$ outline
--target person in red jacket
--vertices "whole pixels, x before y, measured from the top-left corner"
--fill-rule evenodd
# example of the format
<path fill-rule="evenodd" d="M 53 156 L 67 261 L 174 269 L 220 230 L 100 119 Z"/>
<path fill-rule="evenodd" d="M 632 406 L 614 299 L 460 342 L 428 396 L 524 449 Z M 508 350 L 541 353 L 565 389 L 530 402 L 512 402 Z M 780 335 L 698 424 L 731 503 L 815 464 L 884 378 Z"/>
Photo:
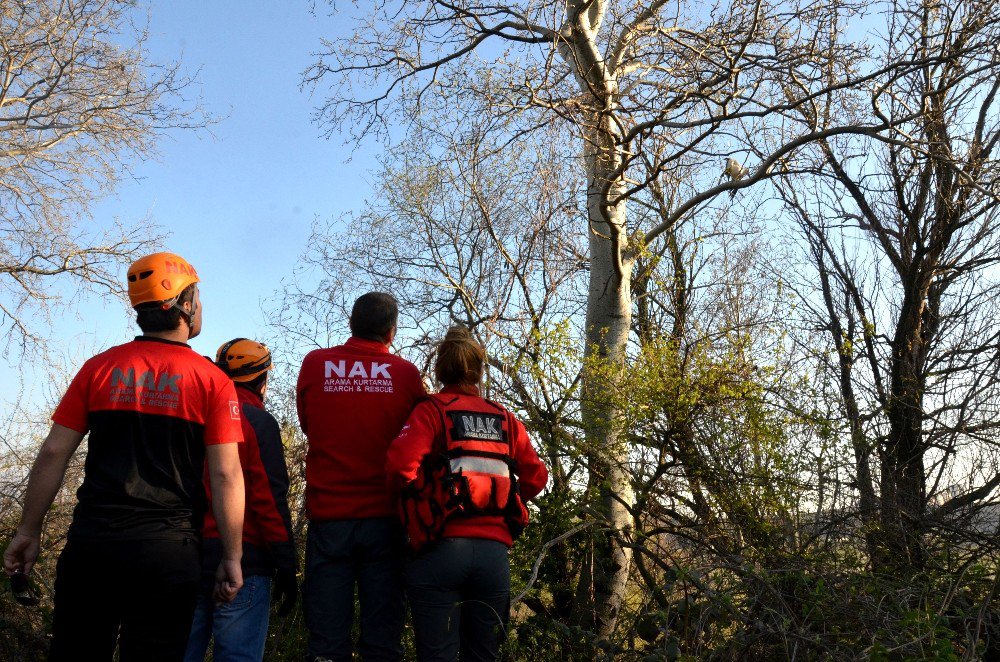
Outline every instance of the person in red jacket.
<path fill-rule="evenodd" d="M 206 502 L 203 481 L 206 469 L 216 500 L 212 506 L 221 536 L 222 553 L 217 565 L 215 599 L 230 602 L 242 586 L 240 541 L 244 506 L 244 489 L 238 451 L 242 441 L 239 406 L 232 382 L 186 343 L 201 331 L 202 315 L 195 268 L 177 254 L 157 253 L 137 260 L 127 271 L 128 293 L 143 335 L 88 359 L 78 372 L 53 415 L 53 425 L 32 468 L 25 496 L 21 523 L 3 558 L 7 573 L 28 575 L 37 558 L 43 518 L 59 489 L 69 461 L 85 435 L 89 434 L 83 478 L 66 543 L 57 563 L 50 660 L 112 661 L 117 644 L 121 661 L 180 661 L 184 654 L 201 578 L 200 534 Z"/>
<path fill-rule="evenodd" d="M 418 368 L 388 351 L 396 332 L 398 306 L 390 294 L 371 292 L 356 299 L 350 318 L 351 337 L 344 345 L 311 351 L 304 359 L 297 382 L 297 406 L 300 424 L 309 442 L 306 463 L 306 513 L 309 520 L 303 593 L 306 624 L 309 631 L 307 654 L 310 659 L 351 660 L 355 586 L 360 604 L 360 633 L 357 649 L 364 661 L 403 659 L 401 641 L 405 612 L 402 578 L 403 540 L 387 483 L 384 464 L 386 450 L 425 391 Z"/>
<path fill-rule="evenodd" d="M 479 396 L 486 353 L 464 327 L 453 327 L 440 344 L 434 368 L 441 391 L 418 404 L 387 453 L 386 468 L 392 487 L 401 493 L 425 478 L 432 459 L 443 456 L 450 487 L 440 506 L 445 513 L 457 503 L 461 509 L 445 517 L 442 530 L 429 532 L 433 539 L 406 566 L 406 584 L 419 660 L 458 660 L 495 660 L 509 615 L 510 577 L 508 554 L 516 530 L 528 520 L 524 503 L 538 495 L 548 481 L 548 472 L 533 447 L 523 424 L 501 406 Z"/>
<path fill-rule="evenodd" d="M 218 662 L 232 662 L 263 659 L 268 626 L 273 576 L 275 599 L 282 602 L 278 613 L 286 616 L 293 608 L 297 591 L 297 560 L 287 498 L 289 481 L 278 422 L 263 408 L 272 362 L 271 353 L 264 344 L 244 338 L 237 338 L 225 343 L 218 349 L 214 363 L 234 381 L 241 409 L 244 441 L 239 454 L 244 477 L 246 506 L 244 518 L 242 568 L 245 584 L 231 604 L 216 605 L 206 583 L 195 613 L 185 658 L 186 662 L 201 662 L 212 639 L 212 659 Z M 203 535 L 203 576 L 206 580 L 222 554 L 217 522 L 209 513 L 206 517 Z"/>

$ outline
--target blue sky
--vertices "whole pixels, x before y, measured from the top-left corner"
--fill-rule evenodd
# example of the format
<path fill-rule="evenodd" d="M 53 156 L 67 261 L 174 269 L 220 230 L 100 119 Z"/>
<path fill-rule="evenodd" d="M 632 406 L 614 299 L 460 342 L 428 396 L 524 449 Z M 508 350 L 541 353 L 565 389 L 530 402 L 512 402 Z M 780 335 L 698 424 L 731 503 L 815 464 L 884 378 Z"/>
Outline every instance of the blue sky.
<path fill-rule="evenodd" d="M 166 246 L 190 260 L 200 272 L 205 313 L 205 331 L 191 343 L 200 353 L 212 353 L 223 341 L 238 335 L 267 337 L 261 304 L 291 273 L 297 257 L 304 251 L 313 218 L 335 218 L 361 207 L 369 190 L 375 145 L 356 150 L 337 138 L 325 140 L 309 117 L 318 101 L 299 89 L 300 73 L 309 66 L 321 36 L 331 36 L 349 26 L 345 17 L 329 14 L 329 6 L 319 3 L 313 16 L 309 0 L 277 2 L 227 0 L 207 2 L 160 2 L 139 10 L 138 19 L 143 22 L 148 8 L 150 61 L 181 61 L 185 71 L 198 77 L 190 96 L 199 96 L 207 111 L 224 118 L 208 132 L 172 131 L 159 141 L 160 159 L 136 164 L 133 178 L 124 179 L 116 193 L 93 208 L 95 225 L 107 225 L 116 217 L 130 225 L 146 217 L 171 233 Z M 79 309 L 79 317 L 56 325 L 54 349 L 72 369 L 94 352 L 130 338 L 137 332 L 123 303 L 89 301 Z M 0 401 L 11 398 L 18 366 L 0 365 Z M 42 386 L 27 384 L 29 391 Z"/>

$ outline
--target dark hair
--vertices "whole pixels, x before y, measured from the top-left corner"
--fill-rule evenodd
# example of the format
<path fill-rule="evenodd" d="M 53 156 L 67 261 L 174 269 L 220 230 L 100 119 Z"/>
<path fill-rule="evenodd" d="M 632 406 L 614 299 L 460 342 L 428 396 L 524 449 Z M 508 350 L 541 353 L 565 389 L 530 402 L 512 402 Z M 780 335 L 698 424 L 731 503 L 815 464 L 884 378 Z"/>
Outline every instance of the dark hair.
<path fill-rule="evenodd" d="M 237 382 L 236 385 L 247 388 L 258 395 L 261 395 L 263 384 L 268 379 L 269 372 L 266 370 L 253 379 L 247 382 Z"/>
<path fill-rule="evenodd" d="M 481 381 L 486 357 L 485 350 L 473 337 L 467 328 L 460 326 L 454 326 L 449 329 L 445 337 L 439 344 L 434 368 L 436 380 L 444 385 L 476 385 Z"/>
<path fill-rule="evenodd" d="M 181 311 L 175 306 L 163 311 L 161 304 L 157 302 L 139 304 L 135 309 L 137 314 L 137 324 L 143 332 L 162 332 L 176 330 L 180 325 L 182 317 Z M 181 292 L 177 299 L 177 306 L 182 306 L 183 302 L 193 302 L 196 283 L 192 283 Z"/>
<path fill-rule="evenodd" d="M 391 332 L 396 326 L 398 318 L 398 304 L 392 295 L 381 292 L 370 292 L 363 295 L 356 300 L 352 309 L 350 320 L 350 329 L 354 336 L 372 341 L 385 342 Z"/>

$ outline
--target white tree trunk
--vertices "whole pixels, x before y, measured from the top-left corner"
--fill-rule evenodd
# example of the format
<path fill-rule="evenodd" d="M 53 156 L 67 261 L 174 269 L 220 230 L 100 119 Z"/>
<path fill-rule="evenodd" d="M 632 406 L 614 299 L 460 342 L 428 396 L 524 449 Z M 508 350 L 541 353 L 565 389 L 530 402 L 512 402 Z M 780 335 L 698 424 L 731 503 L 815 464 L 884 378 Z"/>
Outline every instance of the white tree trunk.
<path fill-rule="evenodd" d="M 623 258 L 625 203 L 609 207 L 606 201 L 616 198 L 624 186 L 621 175 L 616 173 L 618 158 L 605 135 L 587 142 L 587 155 L 590 276 L 586 324 L 586 354 L 589 367 L 598 361 L 603 367 L 598 376 L 585 374 L 582 408 L 588 452 L 589 488 L 597 514 L 608 533 L 595 535 L 580 581 L 578 606 L 585 611 L 583 620 L 604 638 L 613 632 L 625 595 L 632 557 L 631 548 L 624 544 L 631 541 L 633 493 L 628 466 L 628 442 L 620 423 L 620 410 L 615 390 L 623 385 L 622 373 L 631 323 L 632 307 L 630 285 L 632 262 Z M 614 375 L 610 384 L 606 378 L 609 372 Z"/>

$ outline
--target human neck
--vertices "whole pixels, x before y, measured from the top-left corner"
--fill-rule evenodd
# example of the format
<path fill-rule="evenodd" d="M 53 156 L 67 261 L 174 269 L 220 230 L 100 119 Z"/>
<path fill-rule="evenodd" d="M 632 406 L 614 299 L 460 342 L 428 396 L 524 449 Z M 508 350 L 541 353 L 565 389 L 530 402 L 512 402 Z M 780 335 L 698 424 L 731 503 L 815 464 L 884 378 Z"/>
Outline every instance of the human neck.
<path fill-rule="evenodd" d="M 242 389 L 254 395 L 263 402 L 265 398 L 266 388 L 262 389 L 258 388 L 253 388 L 245 384 L 241 383 L 235 383 L 236 388 Z"/>
<path fill-rule="evenodd" d="M 148 332 L 144 332 L 142 336 L 161 339 L 176 342 L 187 343 L 189 339 L 189 331 L 183 323 L 175 329 L 170 331 Z"/>
<path fill-rule="evenodd" d="M 480 388 L 478 384 L 460 383 L 454 384 L 442 384 L 442 390 L 446 390 L 452 392 L 460 392 L 466 394 L 479 396 L 480 392 Z"/>

